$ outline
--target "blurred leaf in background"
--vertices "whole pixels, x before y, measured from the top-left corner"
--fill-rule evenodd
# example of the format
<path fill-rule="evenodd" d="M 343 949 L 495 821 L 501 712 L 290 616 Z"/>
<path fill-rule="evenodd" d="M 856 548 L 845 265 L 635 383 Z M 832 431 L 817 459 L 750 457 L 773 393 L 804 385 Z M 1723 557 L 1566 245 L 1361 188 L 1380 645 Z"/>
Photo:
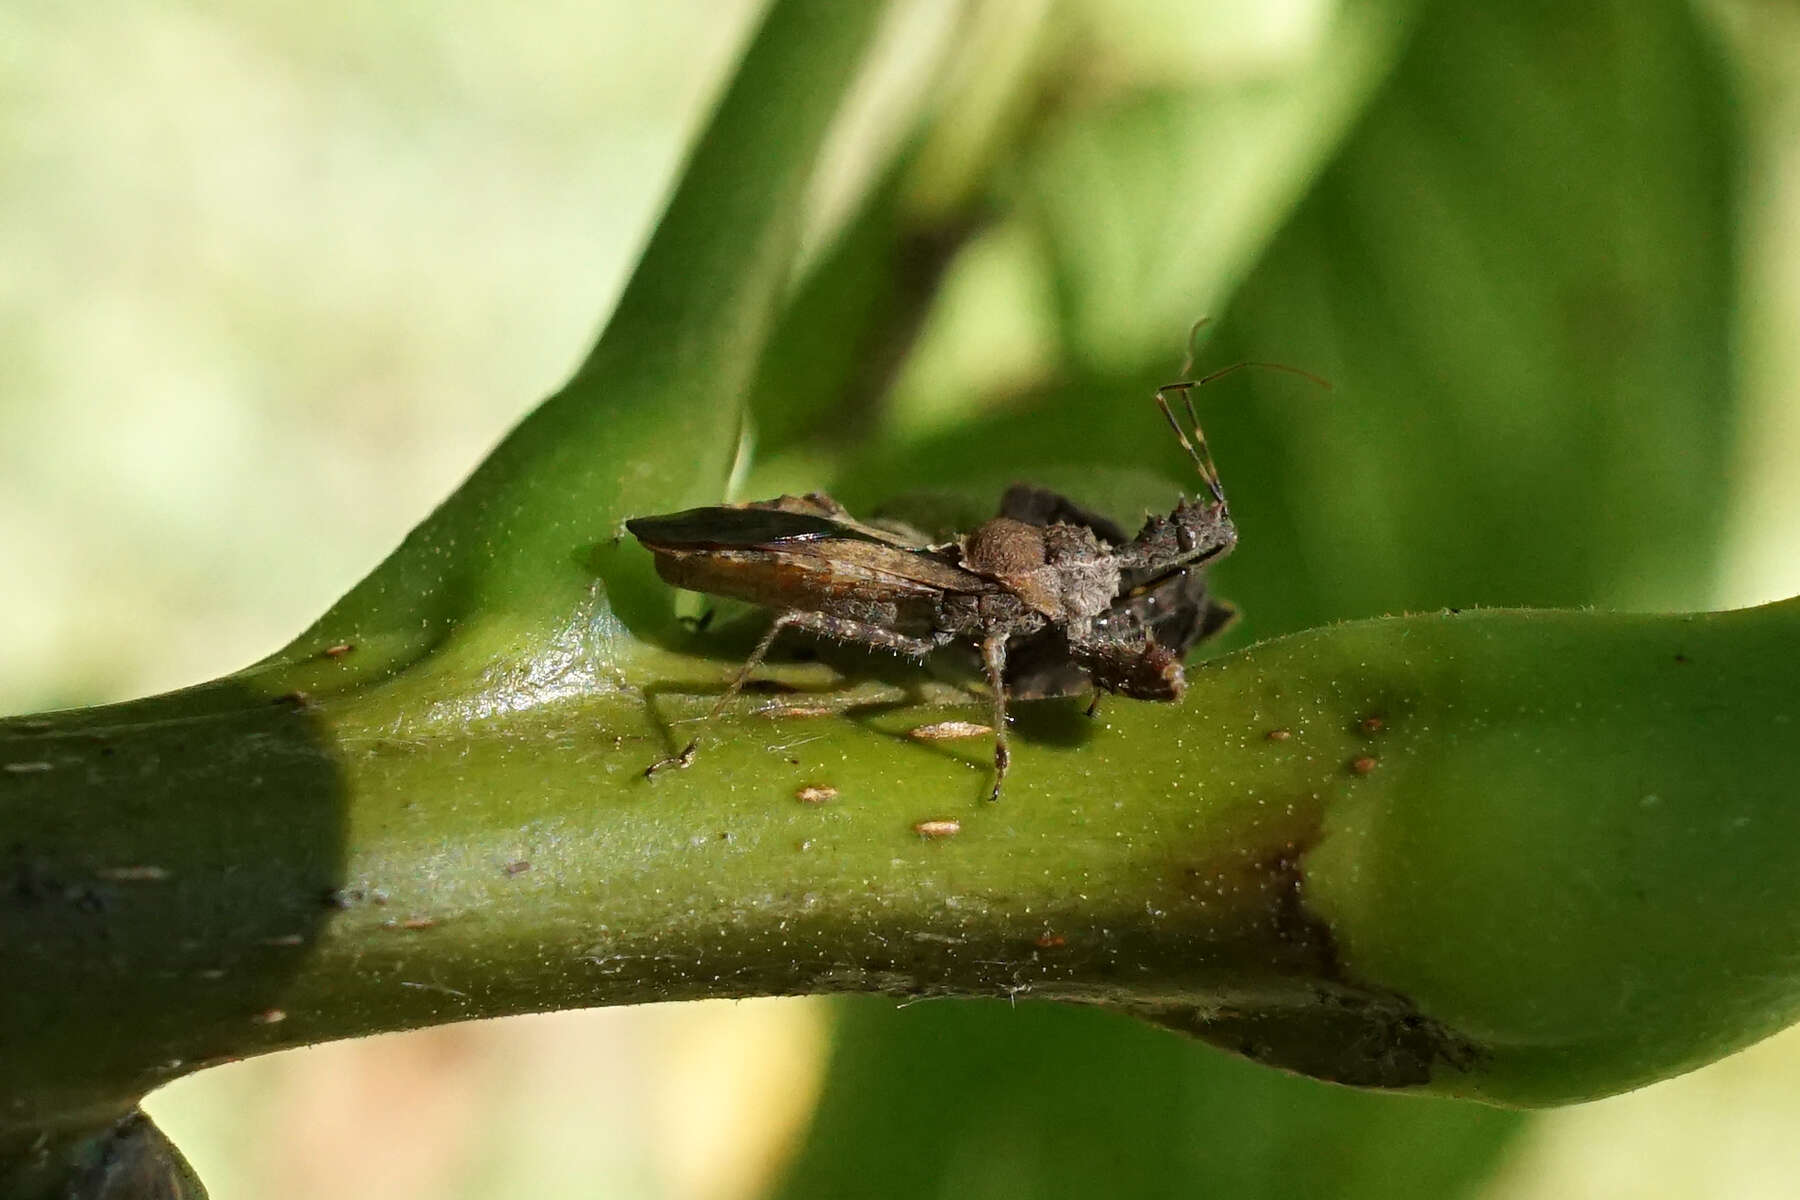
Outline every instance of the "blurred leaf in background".
<path fill-rule="evenodd" d="M 1168 1034 L 1108 1014 L 1043 1005 L 978 1002 L 951 1006 L 926 1002 L 895 1015 L 867 1002 L 843 1006 L 837 1054 L 810 1140 L 780 1196 L 957 1197 L 1243 1197 L 1431 1198 L 1467 1194 L 1498 1162 L 1520 1122 L 1518 1114 L 1393 1096 L 1369 1095 L 1291 1077 L 1196 1047 L 1171 1047 Z"/>

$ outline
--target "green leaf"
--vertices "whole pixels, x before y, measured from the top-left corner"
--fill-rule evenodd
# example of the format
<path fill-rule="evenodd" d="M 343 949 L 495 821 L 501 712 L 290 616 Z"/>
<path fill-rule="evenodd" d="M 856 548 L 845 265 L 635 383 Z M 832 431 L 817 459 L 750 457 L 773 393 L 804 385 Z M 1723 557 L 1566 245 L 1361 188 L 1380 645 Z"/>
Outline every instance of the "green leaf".
<path fill-rule="evenodd" d="M 1128 374 L 1176 349 L 1170 333 L 1221 310 L 1385 80 L 1406 43 L 1419 5 L 1413 0 L 1378 0 L 1329 8 L 1330 19 L 1264 78 L 1252 65 L 1241 76 L 1207 84 L 1186 78 L 1075 109 L 1033 147 L 1022 203 L 1031 213 L 1055 265 L 1067 353 L 1087 375 Z M 1090 19 L 1109 23 L 1136 6 L 1099 3 Z M 1185 24 L 1190 35 L 1205 21 L 1181 21 L 1170 11 L 1170 24 Z M 1154 56 L 1159 42 L 1135 48 Z"/>

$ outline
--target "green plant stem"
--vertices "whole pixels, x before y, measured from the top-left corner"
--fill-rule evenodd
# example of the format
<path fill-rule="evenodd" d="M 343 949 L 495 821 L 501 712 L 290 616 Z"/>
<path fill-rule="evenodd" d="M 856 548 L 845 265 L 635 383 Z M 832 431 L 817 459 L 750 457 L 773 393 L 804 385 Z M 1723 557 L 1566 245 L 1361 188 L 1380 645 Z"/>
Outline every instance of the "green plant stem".
<path fill-rule="evenodd" d="M 0 755 L 8 829 L 29 852 L 0 920 L 19 986 L 0 997 L 11 1125 L 89 1118 L 205 1062 L 315 1041 L 521 1011 L 689 998 L 831 991 L 1051 997 L 1133 1010 L 1277 1063 L 1332 1078 L 1525 1104 L 1579 1100 L 1637 1085 L 1724 1054 L 1789 1022 L 1800 999 L 1793 952 L 1800 900 L 1788 850 L 1800 836 L 1798 699 L 1787 666 L 1800 646 L 1800 602 L 1691 618 L 1499 611 L 1392 619 L 1311 631 L 1205 666 L 1181 705 L 1113 703 L 1091 727 L 1072 703 L 1023 706 L 1017 767 L 1000 804 L 983 803 L 988 742 L 919 743 L 903 733 L 927 721 L 977 717 L 982 707 L 935 684 L 786 695 L 787 717 L 741 711 L 718 724 L 690 770 L 646 782 L 640 770 L 669 744 L 653 712 L 681 720 L 705 708 L 705 695 L 597 696 L 516 710 L 477 729 L 394 735 L 408 680 L 300 708 L 249 698 L 236 711 L 184 715 L 181 698 L 5 726 Z M 827 670 L 788 668 L 795 686 L 827 686 Z M 916 832 L 928 820 L 959 822 L 946 837 Z M 836 789 L 823 804 L 796 798 L 806 786 Z"/>

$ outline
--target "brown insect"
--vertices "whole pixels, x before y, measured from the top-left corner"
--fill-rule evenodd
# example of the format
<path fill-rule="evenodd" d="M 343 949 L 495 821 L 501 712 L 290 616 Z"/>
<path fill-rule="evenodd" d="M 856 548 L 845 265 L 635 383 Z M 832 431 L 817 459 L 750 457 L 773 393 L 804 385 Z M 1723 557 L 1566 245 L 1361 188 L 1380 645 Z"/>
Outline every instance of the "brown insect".
<path fill-rule="evenodd" d="M 1204 378 L 1165 386 L 1154 397 L 1206 485 L 1203 496 L 1181 500 L 1167 516 L 1150 516 L 1135 537 L 1052 492 L 1023 486 L 1008 489 L 1000 515 L 941 545 L 855 520 L 838 502 L 820 493 L 629 519 L 625 525 L 653 554 L 658 575 L 677 587 L 749 601 L 776 610 L 775 620 L 706 719 L 710 722 L 736 694 L 783 630 L 790 629 L 919 658 L 954 642 L 972 643 L 979 650 L 993 706 L 994 778 L 989 798 L 997 800 L 1010 760 L 1006 726 L 1007 699 L 1066 695 L 1090 689 L 1155 701 L 1175 701 L 1185 688 L 1181 652 L 1225 625 L 1233 611 L 1207 594 L 1201 567 L 1233 549 L 1238 536 L 1188 393 L 1246 364 L 1239 363 Z M 676 754 L 650 765 L 645 776 L 693 761 L 698 736 Z M 1168 405 L 1171 392 L 1182 392 L 1192 437 Z"/>

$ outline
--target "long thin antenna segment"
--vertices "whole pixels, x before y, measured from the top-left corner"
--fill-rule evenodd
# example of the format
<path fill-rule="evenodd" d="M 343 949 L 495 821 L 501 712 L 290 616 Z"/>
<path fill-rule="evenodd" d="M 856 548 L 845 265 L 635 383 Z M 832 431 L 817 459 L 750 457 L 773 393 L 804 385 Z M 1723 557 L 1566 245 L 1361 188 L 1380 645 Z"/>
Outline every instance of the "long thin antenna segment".
<path fill-rule="evenodd" d="M 1188 453 L 1215 500 L 1223 504 L 1224 498 L 1221 481 L 1200 427 L 1194 416 L 1193 404 L 1186 394 L 1198 384 L 1190 382 L 1168 384 L 1155 392 L 1155 400 L 1183 447 Z M 1193 433 L 1199 448 L 1179 423 L 1168 402 L 1164 392 L 1181 389 L 1193 426 Z"/>
<path fill-rule="evenodd" d="M 1155 399 L 1180 441 L 1191 457 L 1215 500 L 1223 504 L 1224 495 L 1220 478 L 1198 419 L 1192 396 L 1193 391 L 1248 367 L 1280 371 L 1301 377 L 1327 390 L 1333 390 L 1329 381 L 1309 371 L 1283 363 L 1255 360 L 1244 360 L 1223 367 L 1199 378 L 1166 384 L 1156 392 Z M 1184 404 L 1192 426 L 1192 441 L 1182 428 L 1167 402 L 1165 392 L 1182 391 Z M 1211 318 L 1201 318 L 1190 330 L 1187 356 L 1182 369 L 1184 375 L 1190 371 L 1194 360 L 1196 336 Z"/>
<path fill-rule="evenodd" d="M 1178 375 L 1184 378 L 1190 375 L 1197 358 L 1200 332 L 1213 320 L 1210 316 L 1202 316 L 1191 326 L 1187 340 L 1185 358 Z"/>
<path fill-rule="evenodd" d="M 1324 378 L 1304 369 L 1283 363 L 1254 360 L 1244 360 L 1216 370 L 1196 380 L 1184 381 L 1184 386 L 1198 387 L 1207 385 L 1245 368 L 1250 367 L 1280 371 L 1301 377 L 1327 390 L 1333 390 L 1332 384 Z"/>
<path fill-rule="evenodd" d="M 1206 464 L 1206 477 L 1209 488 L 1217 502 L 1222 504 L 1224 500 L 1222 483 L 1208 444 L 1199 422 L 1192 397 L 1192 389 L 1184 389 L 1183 394 L 1184 406 L 1190 419 L 1193 435 Z"/>

